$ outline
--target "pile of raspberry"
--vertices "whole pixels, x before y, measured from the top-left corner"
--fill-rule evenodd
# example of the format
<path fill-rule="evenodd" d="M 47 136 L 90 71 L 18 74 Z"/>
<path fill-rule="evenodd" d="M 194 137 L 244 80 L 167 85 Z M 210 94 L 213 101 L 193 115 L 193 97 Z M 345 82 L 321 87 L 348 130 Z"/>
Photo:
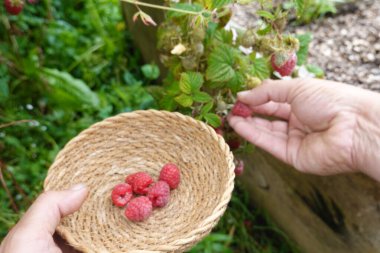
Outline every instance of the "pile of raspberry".
<path fill-rule="evenodd" d="M 180 182 L 180 170 L 175 164 L 169 163 L 163 166 L 160 172 L 159 179 L 156 183 L 149 174 L 145 172 L 138 172 L 127 176 L 124 183 L 116 185 L 113 189 L 111 196 L 114 205 L 120 207 L 126 207 L 125 212 L 125 216 L 131 221 L 137 222 L 145 220 L 151 215 L 153 208 L 158 207 L 156 208 L 164 207 L 169 202 L 170 196 L 170 190 L 176 189 Z"/>

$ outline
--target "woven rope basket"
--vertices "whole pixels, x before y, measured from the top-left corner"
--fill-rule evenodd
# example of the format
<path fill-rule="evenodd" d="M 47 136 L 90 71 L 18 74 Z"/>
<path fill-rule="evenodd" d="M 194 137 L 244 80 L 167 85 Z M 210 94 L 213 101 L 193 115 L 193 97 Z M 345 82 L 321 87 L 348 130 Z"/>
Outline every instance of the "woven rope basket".
<path fill-rule="evenodd" d="M 234 171 L 233 156 L 223 138 L 216 134 L 212 128 L 201 122 L 180 114 L 161 111 L 150 110 L 121 114 L 93 125 L 68 143 L 58 155 L 49 170 L 44 186 L 46 190 L 59 190 L 66 189 L 77 183 L 84 183 L 89 187 L 90 193 L 87 199 L 79 211 L 63 219 L 57 230 L 73 247 L 83 252 L 182 252 L 190 248 L 210 232 L 223 214 L 230 199 L 234 184 Z M 145 170 L 157 179 L 162 166 L 169 162 L 176 163 L 181 171 L 181 182 L 178 188 L 172 191 L 169 204 L 163 208 L 154 210 L 152 214 L 146 221 L 137 223 L 128 221 L 124 215 L 124 208 L 118 208 L 112 205 L 110 194 L 115 185 L 122 182 L 128 174 Z"/>

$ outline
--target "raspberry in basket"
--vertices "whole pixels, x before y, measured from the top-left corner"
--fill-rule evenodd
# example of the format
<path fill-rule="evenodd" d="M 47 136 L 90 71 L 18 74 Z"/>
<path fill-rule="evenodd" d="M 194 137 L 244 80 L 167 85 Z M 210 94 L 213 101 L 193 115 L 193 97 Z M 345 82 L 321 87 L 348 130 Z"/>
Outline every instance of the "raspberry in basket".
<path fill-rule="evenodd" d="M 171 189 L 176 189 L 178 186 L 180 182 L 180 171 L 178 167 L 174 164 L 169 163 L 164 165 L 160 173 L 159 180 L 167 182 Z"/>
<path fill-rule="evenodd" d="M 149 186 L 153 183 L 153 179 L 152 178 L 148 173 L 144 172 L 139 172 L 130 175 L 126 177 L 126 182 L 132 186 L 133 192 L 135 192 L 137 194 L 146 194 L 148 191 Z"/>
<path fill-rule="evenodd" d="M 115 206 L 122 207 L 126 205 L 129 202 L 133 195 L 132 191 L 132 187 L 129 184 L 123 183 L 115 186 L 111 194 L 112 202 L 113 202 Z"/>
<path fill-rule="evenodd" d="M 141 196 L 139 197 L 133 198 L 128 204 L 126 209 L 125 212 L 126 217 L 131 221 L 136 221 L 136 222 L 145 220 L 146 219 L 151 215 L 152 211 L 152 202 L 145 196 Z"/>
<path fill-rule="evenodd" d="M 147 196 L 150 200 L 152 203 L 153 207 L 162 207 L 166 205 L 169 201 L 170 195 L 170 188 L 168 184 L 164 181 L 159 181 L 152 186 L 149 189 Z"/>

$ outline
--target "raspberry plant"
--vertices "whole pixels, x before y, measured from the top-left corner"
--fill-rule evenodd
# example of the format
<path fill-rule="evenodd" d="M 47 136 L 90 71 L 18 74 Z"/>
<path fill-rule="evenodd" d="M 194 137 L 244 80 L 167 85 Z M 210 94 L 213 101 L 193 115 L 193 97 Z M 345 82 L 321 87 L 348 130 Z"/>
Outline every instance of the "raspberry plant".
<path fill-rule="evenodd" d="M 157 47 L 159 51 L 161 61 L 168 70 L 168 74 L 164 80 L 162 87 L 155 87 L 152 93 L 158 102 L 160 108 L 171 111 L 176 110 L 204 121 L 216 128 L 221 125 L 221 119 L 228 113 L 235 101 L 236 92 L 256 87 L 262 80 L 272 77 L 282 77 L 278 73 L 274 74 L 270 62 L 271 56 L 283 52 L 290 55 L 297 52 L 300 47 L 300 41 L 294 36 L 284 34 L 288 12 L 268 0 L 259 0 L 257 13 L 258 20 L 252 23 L 246 31 L 235 31 L 225 28 L 231 17 L 231 5 L 240 1 L 224 0 L 204 0 L 172 2 L 167 0 L 164 5 L 154 5 L 132 0 L 123 0 L 132 3 L 167 10 L 166 18 L 159 26 L 157 35 L 158 39 Z M 139 16 L 146 25 L 156 25 L 156 22 L 140 9 L 134 17 L 135 21 Z M 302 10 L 303 1 L 299 0 L 293 2 L 297 10 Z"/>

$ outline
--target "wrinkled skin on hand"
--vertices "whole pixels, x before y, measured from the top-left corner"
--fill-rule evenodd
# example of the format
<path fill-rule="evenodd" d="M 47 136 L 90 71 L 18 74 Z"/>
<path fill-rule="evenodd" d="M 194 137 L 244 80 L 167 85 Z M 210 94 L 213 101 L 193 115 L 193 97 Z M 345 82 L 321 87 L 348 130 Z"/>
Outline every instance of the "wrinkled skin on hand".
<path fill-rule="evenodd" d="M 239 93 L 238 100 L 249 105 L 253 110 L 256 117 L 244 118 L 229 115 L 229 123 L 237 133 L 252 143 L 260 147 L 286 163 L 291 164 L 297 169 L 303 172 L 321 175 L 328 175 L 346 172 L 354 172 L 361 171 L 380 181 L 380 171 L 376 168 L 380 159 L 375 150 L 379 150 L 380 140 L 379 120 L 377 116 L 380 112 L 380 95 L 363 89 L 339 83 L 324 80 L 312 79 L 294 79 L 292 80 L 267 80 L 259 87 L 251 90 Z M 256 115 L 275 117 L 273 121 Z"/>

